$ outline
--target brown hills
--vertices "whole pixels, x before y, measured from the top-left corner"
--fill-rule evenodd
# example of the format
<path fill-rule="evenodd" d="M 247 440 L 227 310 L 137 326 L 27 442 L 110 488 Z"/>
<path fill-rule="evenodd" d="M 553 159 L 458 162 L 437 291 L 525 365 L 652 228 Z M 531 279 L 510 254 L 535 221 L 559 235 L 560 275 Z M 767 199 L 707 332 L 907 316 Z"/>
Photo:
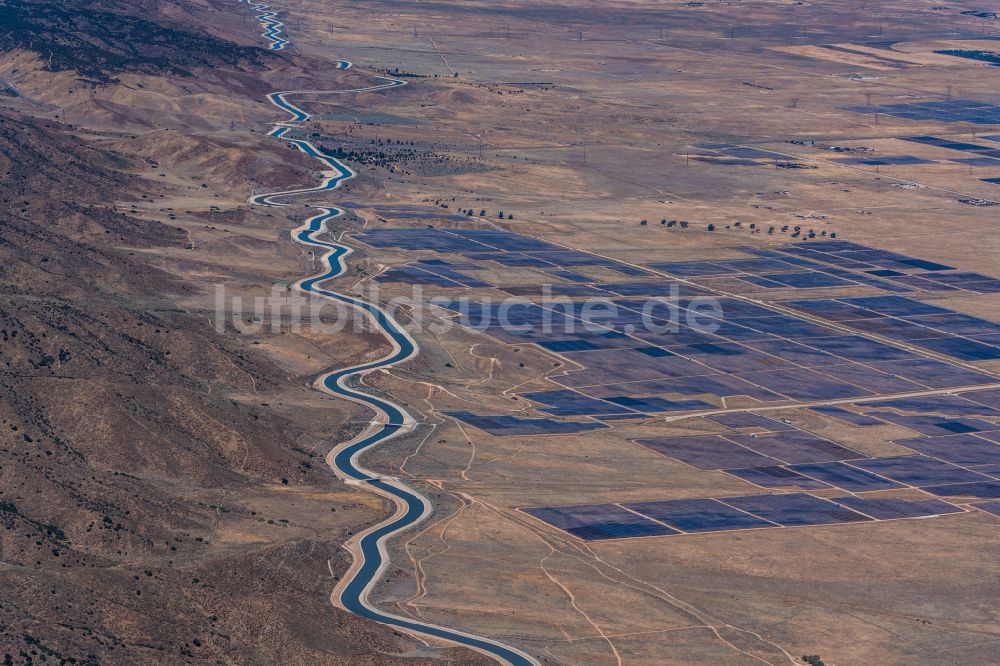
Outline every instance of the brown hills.
<path fill-rule="evenodd" d="M 180 142 L 172 147 L 114 136 L 109 143 L 134 154 L 104 150 L 75 136 L 80 127 L 0 110 L 0 586 L 0 655 L 10 663 L 160 664 L 164 663 L 425 664 L 417 643 L 331 607 L 327 595 L 350 562 L 339 543 L 386 511 L 378 502 L 337 482 L 321 460 L 328 447 L 353 433 L 354 408 L 314 396 L 307 377 L 278 367 L 234 334 L 217 334 L 204 312 L 185 309 L 201 287 L 184 279 L 169 259 L 191 244 L 191 230 L 140 212 L 122 213 L 118 201 L 151 202 L 178 187 L 149 179 L 150 155 L 183 168 L 209 170 L 212 182 L 268 171 L 225 143 Z M 22 1 L 0 3 L 0 21 L 16 20 L 20 30 L 4 31 L 0 50 L 32 48 L 54 74 L 76 61 L 78 75 L 95 79 L 110 94 L 121 71 L 173 81 L 199 68 L 220 66 L 232 76 L 270 61 L 266 53 L 199 34 L 200 51 L 192 35 L 134 16 L 95 9 L 96 3 L 65 9 Z M 298 164 L 270 179 L 290 182 L 311 172 Z M 205 213 L 189 217 L 200 229 L 223 221 Z M 124 49 L 122 44 L 146 44 L 164 34 L 166 45 Z M 273 164 L 296 159 L 275 148 L 268 158 Z M 448 655 L 461 664 L 473 661 L 466 652 Z M 234 245 L 262 243 L 242 236 Z"/>

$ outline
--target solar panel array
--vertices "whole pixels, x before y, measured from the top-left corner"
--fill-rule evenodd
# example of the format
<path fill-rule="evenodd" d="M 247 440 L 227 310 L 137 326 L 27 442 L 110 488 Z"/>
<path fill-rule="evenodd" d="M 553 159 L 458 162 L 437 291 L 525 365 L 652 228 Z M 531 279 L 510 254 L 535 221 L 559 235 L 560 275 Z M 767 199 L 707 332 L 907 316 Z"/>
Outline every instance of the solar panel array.
<path fill-rule="evenodd" d="M 821 241 L 782 247 L 780 251 L 746 248 L 747 252 L 779 257 L 788 262 L 788 255 L 793 255 L 801 261 L 803 266 L 823 274 L 894 293 L 902 293 L 918 291 L 950 291 L 963 290 L 975 293 L 1000 293 L 1000 280 L 987 275 L 963 271 L 939 263 L 845 241 Z"/>
<path fill-rule="evenodd" d="M 848 111 L 867 114 L 879 113 L 905 119 L 950 122 L 963 122 L 975 124 L 1000 124 L 1000 105 L 968 99 L 950 99 L 946 100 L 891 104 L 878 106 L 847 106 L 842 108 Z"/>
<path fill-rule="evenodd" d="M 479 234 L 468 230 L 412 229 L 372 229 L 359 232 L 360 239 L 372 246 L 459 254 L 467 261 L 421 260 L 407 266 L 395 267 L 377 277 L 379 281 L 431 284 L 451 288 L 496 288 L 513 295 L 542 296 L 540 285 L 492 285 L 470 274 L 490 267 L 483 262 L 493 262 L 501 267 L 533 268 L 572 284 L 557 283 L 550 286 L 552 296 L 606 297 L 669 296 L 671 284 L 655 278 L 603 283 L 571 271 L 567 267 L 601 267 L 628 277 L 657 277 L 642 268 L 587 253 L 570 250 L 517 234 L 491 231 Z M 977 293 L 1000 293 L 1000 280 L 991 276 L 964 271 L 935 262 L 843 241 L 817 241 L 783 247 L 776 250 L 748 247 L 736 248 L 751 256 L 744 259 L 652 263 L 649 267 L 688 280 L 724 278 L 739 281 L 747 289 L 801 289 L 870 287 L 892 293 L 965 290 Z M 700 290 L 689 284 L 681 292 L 688 297 L 713 293 L 710 284 Z"/>
<path fill-rule="evenodd" d="M 659 262 L 645 269 L 518 234 L 494 230 L 394 229 L 361 230 L 359 237 L 373 246 L 435 253 L 384 273 L 380 278 L 460 289 L 495 289 L 525 297 L 515 304 L 471 300 L 449 306 L 467 325 L 509 344 L 533 344 L 569 359 L 577 368 L 549 378 L 560 386 L 522 395 L 551 417 L 528 423 L 462 411 L 456 417 L 495 435 L 575 432 L 622 419 L 700 410 L 719 405 L 722 398 L 747 396 L 762 402 L 858 398 L 883 393 L 983 384 L 998 381 L 993 375 L 943 360 L 978 361 L 1000 359 L 1000 325 L 897 294 L 919 290 L 1000 293 L 1000 279 L 921 259 L 844 241 L 817 241 L 768 249 L 741 247 L 744 258 L 694 262 Z M 813 297 L 784 302 L 782 309 L 719 295 L 710 282 L 721 278 L 764 289 L 777 288 L 817 292 L 828 288 L 877 289 L 886 295 L 864 297 Z M 531 300 L 542 288 L 490 284 L 476 276 L 491 265 L 532 269 L 562 281 L 551 291 L 554 296 L 589 297 L 587 302 L 564 299 L 556 309 Z M 669 294 L 672 288 L 679 297 L 670 307 L 681 324 L 665 333 L 644 328 L 650 295 Z M 599 282 L 584 273 L 595 268 L 624 276 L 621 282 Z M 698 311 L 699 296 L 714 296 L 722 311 L 714 314 Z M 671 312 L 652 309 L 657 324 Z M 588 420 L 565 426 L 567 417 Z"/>
<path fill-rule="evenodd" d="M 722 143 L 699 145 L 697 153 L 689 157 L 698 161 L 714 165 L 735 166 L 773 166 L 777 163 L 793 168 L 806 166 L 795 162 L 795 156 L 784 153 L 735 144 Z"/>
<path fill-rule="evenodd" d="M 852 165 L 861 166 L 881 166 L 904 165 L 916 165 L 931 164 L 935 161 L 908 155 L 898 155 L 894 156 L 886 155 L 879 155 L 878 157 L 870 156 L 854 156 L 838 158 L 831 161 Z"/>
<path fill-rule="evenodd" d="M 466 411 L 446 411 L 446 415 L 464 422 L 492 435 L 498 436 L 568 434 L 609 427 L 605 424 L 600 422 L 579 422 L 540 418 L 523 418 L 506 415 L 479 415 Z"/>
<path fill-rule="evenodd" d="M 636 440 L 644 447 L 704 471 L 720 471 L 776 493 L 723 497 L 648 501 L 601 505 L 631 511 L 673 530 L 662 534 L 617 534 L 585 535 L 580 538 L 597 539 L 713 532 L 783 526 L 787 527 L 919 518 L 965 512 L 970 506 L 1000 516 L 1000 389 L 986 389 L 965 394 L 896 398 L 842 406 L 833 415 L 859 427 L 893 424 L 913 430 L 916 436 L 894 442 L 912 450 L 906 455 L 871 457 L 776 419 L 751 412 L 734 412 L 705 418 L 732 431 L 725 434 L 650 438 Z M 528 510 L 533 515 L 559 528 L 549 517 L 561 507 Z M 886 496 L 886 491 L 907 491 L 911 496 Z M 823 491 L 822 498 L 808 491 Z"/>
<path fill-rule="evenodd" d="M 879 395 L 994 384 L 1000 379 L 977 362 L 1000 360 L 1000 324 L 912 298 L 917 291 L 1000 293 L 1000 280 L 939 263 L 842 241 L 817 241 L 767 249 L 743 247 L 741 258 L 694 262 L 664 262 L 638 267 L 506 231 L 426 229 L 367 229 L 358 234 L 370 246 L 432 252 L 380 277 L 458 289 L 492 289 L 529 298 L 513 305 L 471 300 L 470 307 L 448 306 L 466 324 L 509 344 L 534 344 L 569 361 L 570 370 L 551 376 L 552 388 L 522 393 L 542 417 L 446 412 L 449 416 L 496 436 L 560 435 L 590 431 L 624 419 L 719 409 L 730 396 L 748 396 L 760 402 L 843 400 L 839 405 L 818 405 L 810 409 L 855 428 L 893 426 L 913 433 L 895 442 L 910 452 L 903 455 L 875 457 L 761 413 L 734 411 L 705 417 L 724 434 L 639 438 L 640 446 L 707 472 L 722 472 L 756 486 L 762 494 L 677 500 L 526 508 L 526 513 L 584 540 L 596 540 L 907 519 L 967 511 L 968 506 L 997 512 L 1000 498 L 1000 390 L 987 389 L 955 395 L 875 398 Z M 551 294 L 570 297 L 554 310 L 530 300 L 541 293 L 535 286 L 492 284 L 481 278 L 490 266 L 533 270 L 559 281 Z M 650 331 L 642 327 L 647 297 L 671 292 L 670 285 L 679 286 L 673 308 L 682 323 L 673 331 Z M 768 305 L 718 293 L 720 280 L 754 289 L 802 290 L 811 295 Z M 699 311 L 698 297 L 715 296 L 722 312 Z M 606 305 L 607 313 L 595 325 L 583 310 Z M 587 273 L 618 274 L 621 279 L 598 281 Z M 919 493 L 919 498 L 884 496 L 888 493 Z M 697 314 L 700 325 L 685 317 Z"/>
<path fill-rule="evenodd" d="M 854 166 L 915 166 L 944 163 L 953 163 L 981 167 L 1000 167 L 1000 150 L 997 146 L 985 145 L 926 135 L 899 138 L 903 140 L 961 152 L 964 156 L 944 159 L 932 159 L 905 154 L 893 155 L 864 152 L 831 158 L 832 162 Z M 692 159 L 709 164 L 727 166 L 766 166 L 783 165 L 787 168 L 806 168 L 811 165 L 795 162 L 803 158 L 794 154 L 766 150 L 754 147 L 734 144 L 707 144 L 696 146 L 697 150 Z M 848 107 L 848 110 L 860 110 L 867 113 L 882 112 L 891 107 Z M 986 136 L 981 138 L 997 142 L 995 137 Z M 998 179 L 983 179 L 990 182 Z"/>

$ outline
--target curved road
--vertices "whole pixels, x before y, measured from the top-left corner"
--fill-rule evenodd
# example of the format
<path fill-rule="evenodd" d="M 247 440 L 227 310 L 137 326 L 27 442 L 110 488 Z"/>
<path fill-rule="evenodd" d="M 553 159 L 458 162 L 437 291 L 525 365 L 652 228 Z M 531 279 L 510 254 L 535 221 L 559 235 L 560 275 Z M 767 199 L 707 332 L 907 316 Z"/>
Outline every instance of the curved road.
<path fill-rule="evenodd" d="M 411 633 L 442 640 L 473 649 L 509 666 L 539 666 L 539 662 L 521 651 L 486 638 L 388 613 L 375 607 L 368 598 L 390 563 L 386 541 L 426 519 L 432 512 L 431 504 L 425 497 L 393 477 L 381 477 L 359 465 L 358 458 L 367 450 L 413 428 L 413 418 L 400 405 L 348 386 L 350 379 L 359 379 L 369 372 L 407 361 L 419 352 L 418 345 L 404 328 L 376 304 L 321 287 L 323 283 L 347 271 L 345 259 L 353 250 L 340 242 L 319 240 L 318 236 L 328 232 L 327 222 L 343 213 L 339 208 L 315 206 L 317 213 L 294 231 L 294 239 L 301 244 L 323 249 L 326 268 L 323 272 L 300 281 L 294 286 L 300 290 L 351 307 L 366 315 L 392 345 L 392 352 L 379 360 L 325 373 L 316 380 L 315 386 L 324 392 L 368 406 L 377 414 L 372 423 L 359 437 L 334 448 L 325 459 L 335 473 L 347 483 L 358 485 L 390 500 L 395 506 L 394 515 L 357 535 L 345 545 L 355 558 L 352 566 L 330 596 L 334 604 L 358 615 Z M 274 92 L 267 96 L 268 102 L 291 115 L 287 121 L 276 123 L 269 135 L 289 142 L 306 154 L 319 160 L 328 168 L 320 184 L 306 188 L 256 195 L 249 199 L 250 204 L 275 207 L 288 206 L 281 199 L 295 195 L 332 190 L 355 175 L 349 167 L 322 152 L 310 142 L 286 136 L 298 125 L 312 116 L 288 100 L 291 95 L 333 95 L 385 89 L 405 85 L 404 81 L 376 76 L 382 83 L 358 89 L 329 91 L 309 90 Z M 263 22 L 265 15 L 270 25 L 264 36 L 272 40 L 271 49 L 282 49 L 288 41 L 275 37 L 282 23 L 273 18 L 273 11 L 258 16 Z M 351 68 L 351 62 L 338 61 L 337 69 Z M 266 4 L 250 5 L 261 11 L 267 10 Z"/>

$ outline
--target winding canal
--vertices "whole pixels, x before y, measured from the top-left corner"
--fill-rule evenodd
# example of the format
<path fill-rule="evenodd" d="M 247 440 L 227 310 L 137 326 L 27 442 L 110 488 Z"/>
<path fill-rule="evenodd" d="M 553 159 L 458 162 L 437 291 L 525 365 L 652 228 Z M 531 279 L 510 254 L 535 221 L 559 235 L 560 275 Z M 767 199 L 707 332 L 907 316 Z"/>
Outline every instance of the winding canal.
<path fill-rule="evenodd" d="M 395 507 L 390 517 L 356 535 L 345 545 L 354 557 L 353 564 L 330 596 L 334 604 L 358 615 L 408 632 L 470 648 L 510 666 L 540 666 L 538 661 L 520 650 L 487 638 L 389 613 L 374 606 L 369 597 L 390 564 L 387 542 L 431 516 L 432 506 L 428 499 L 396 478 L 381 476 L 359 464 L 359 456 L 372 448 L 413 429 L 415 422 L 401 406 L 389 400 L 374 396 L 358 388 L 365 374 L 405 362 L 419 354 L 419 346 L 406 330 L 377 304 L 323 287 L 324 283 L 345 273 L 352 249 L 342 242 L 320 238 L 331 231 L 327 224 L 344 212 L 336 207 L 315 206 L 316 213 L 293 232 L 293 240 L 322 252 L 323 272 L 296 282 L 295 288 L 318 297 L 349 306 L 367 317 L 392 346 L 390 353 L 380 359 L 347 368 L 328 371 L 315 381 L 316 389 L 365 405 L 375 412 L 376 418 L 357 438 L 334 447 L 325 459 L 339 478 L 384 497 Z M 256 195 L 248 200 L 253 205 L 276 207 L 289 206 L 287 199 L 293 196 L 332 190 L 356 175 L 348 166 L 325 154 L 310 142 L 293 136 L 296 127 L 310 119 L 311 115 L 288 99 L 293 96 L 312 95 L 339 95 L 392 88 L 406 84 L 401 80 L 376 76 L 377 83 L 371 86 L 346 90 L 298 90 L 274 92 L 267 96 L 268 102 L 289 115 L 286 120 L 275 123 L 268 135 L 288 142 L 307 155 L 320 161 L 326 169 L 322 181 L 316 186 Z M 257 16 L 267 28 L 263 36 L 271 40 L 270 49 L 283 50 L 289 42 L 280 36 L 283 24 L 265 4 L 257 3 L 250 6 L 263 13 Z M 336 68 L 347 69 L 353 65 L 347 61 L 337 61 Z"/>

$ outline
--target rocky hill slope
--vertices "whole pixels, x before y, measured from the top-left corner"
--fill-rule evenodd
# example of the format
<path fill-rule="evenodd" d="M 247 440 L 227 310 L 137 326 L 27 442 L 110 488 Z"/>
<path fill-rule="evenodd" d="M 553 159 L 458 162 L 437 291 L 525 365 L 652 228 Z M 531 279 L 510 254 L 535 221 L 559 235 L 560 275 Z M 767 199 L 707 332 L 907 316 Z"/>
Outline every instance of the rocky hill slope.
<path fill-rule="evenodd" d="M 195 68 L 224 67 L 239 70 L 259 70 L 275 60 L 275 56 L 256 46 L 241 46 L 215 36 L 159 17 L 165 10 L 161 3 L 106 2 L 52 3 L 35 0 L 0 0 L 0 52 L 20 49 L 37 52 L 52 71 L 75 70 L 81 77 L 100 83 L 113 83 L 115 73 L 124 71 L 148 74 L 168 74 L 191 77 Z"/>
<path fill-rule="evenodd" d="M 322 400 L 310 404 L 306 377 L 292 375 L 249 350 L 245 341 L 216 333 L 204 315 L 178 306 L 194 288 L 157 258 L 184 251 L 189 235 L 179 227 L 119 212 L 115 200 L 151 200 L 164 186 L 136 175 L 143 158 L 102 150 L 77 138 L 71 126 L 0 110 L 0 586 L 0 654 L 6 663 L 151 664 L 173 663 L 424 664 L 427 658 L 384 655 L 412 653 L 415 643 L 332 607 L 327 595 L 350 562 L 340 543 L 386 510 L 373 499 L 336 483 L 320 457 L 330 443 L 316 442 L 309 428 L 349 421 L 340 404 Z M 469 653 L 455 651 L 452 658 L 468 664 Z"/>

